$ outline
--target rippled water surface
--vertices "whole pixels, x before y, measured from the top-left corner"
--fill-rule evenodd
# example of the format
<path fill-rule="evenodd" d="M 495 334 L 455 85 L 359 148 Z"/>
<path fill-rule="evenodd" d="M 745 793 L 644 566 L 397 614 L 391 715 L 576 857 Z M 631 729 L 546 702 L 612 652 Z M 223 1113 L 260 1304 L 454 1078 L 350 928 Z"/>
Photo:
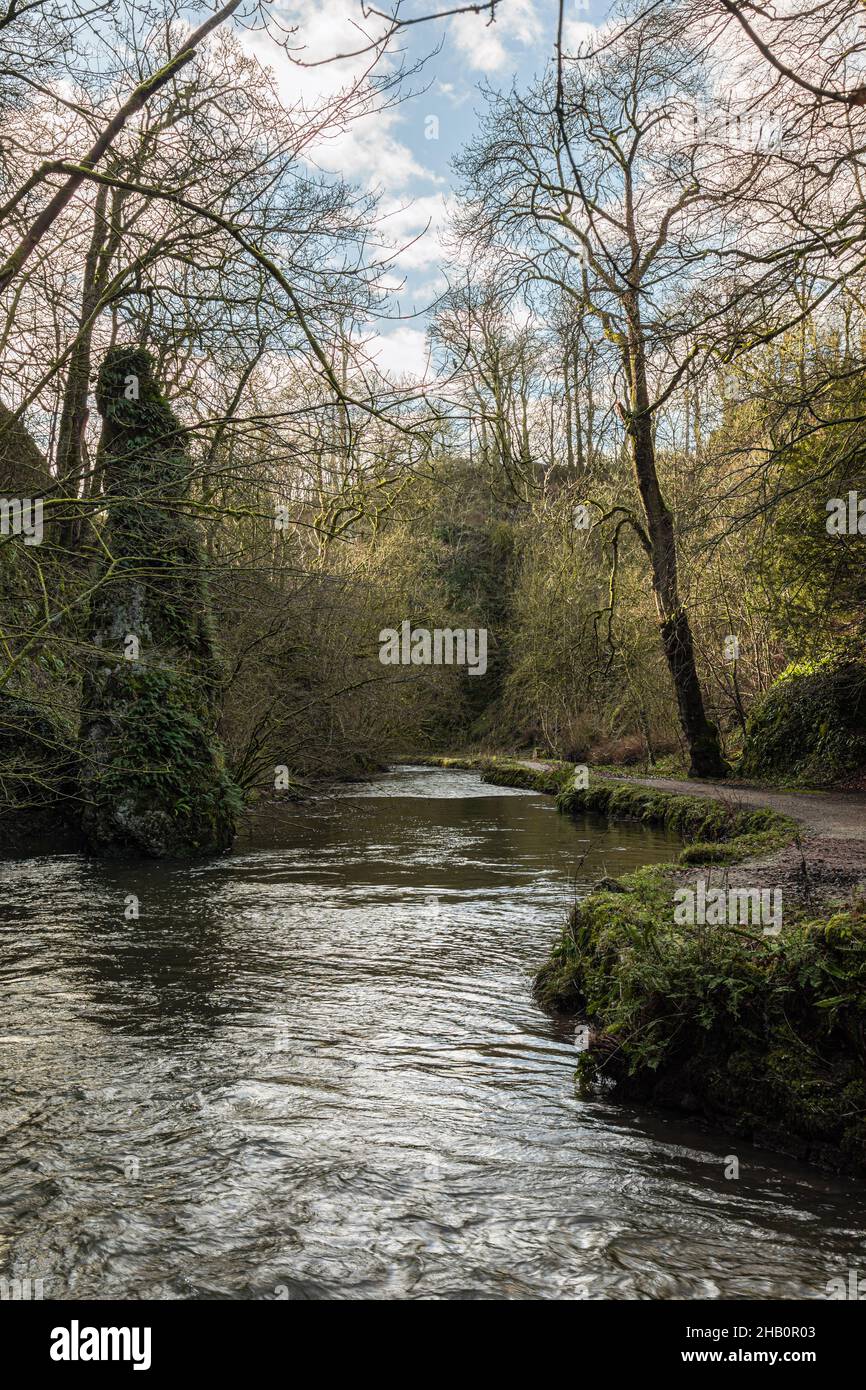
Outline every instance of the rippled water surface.
<path fill-rule="evenodd" d="M 230 857 L 193 866 L 100 864 L 69 854 L 0 864 L 0 1273 L 44 1282 L 45 1298 L 493 1298 L 824 1297 L 827 1279 L 864 1264 L 865 1185 L 826 1178 L 733 1141 L 684 1130 L 680 1122 L 574 1097 L 572 1040 L 531 1003 L 530 982 L 574 893 L 594 878 L 674 854 L 676 846 L 655 831 L 567 821 L 541 796 L 483 786 L 474 773 L 401 768 L 372 783 L 259 817 Z M 725 1179 L 725 1155 L 739 1153 L 740 1178 Z"/>

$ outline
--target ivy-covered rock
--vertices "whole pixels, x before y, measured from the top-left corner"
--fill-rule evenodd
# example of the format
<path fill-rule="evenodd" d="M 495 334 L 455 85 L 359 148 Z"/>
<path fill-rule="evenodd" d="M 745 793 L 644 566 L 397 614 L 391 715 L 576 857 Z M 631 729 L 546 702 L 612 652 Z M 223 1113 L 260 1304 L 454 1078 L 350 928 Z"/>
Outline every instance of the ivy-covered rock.
<path fill-rule="evenodd" d="M 866 766 L 866 661 L 848 654 L 842 658 L 827 658 L 812 665 L 789 666 L 750 713 L 740 770 L 748 777 L 767 778 L 783 775 L 815 785 L 824 785 L 850 778 Z"/>
<path fill-rule="evenodd" d="M 84 833 L 91 851 L 104 856 L 138 852 L 155 857 L 217 853 L 230 846 L 242 800 L 226 769 L 216 729 L 220 673 L 202 553 L 195 529 L 185 510 L 192 470 L 183 429 L 155 382 L 150 354 L 139 348 L 112 348 L 98 374 L 97 403 L 104 422 L 101 446 L 108 516 L 101 537 L 103 547 L 90 608 L 90 641 L 93 649 L 84 683 L 80 743 Z"/>

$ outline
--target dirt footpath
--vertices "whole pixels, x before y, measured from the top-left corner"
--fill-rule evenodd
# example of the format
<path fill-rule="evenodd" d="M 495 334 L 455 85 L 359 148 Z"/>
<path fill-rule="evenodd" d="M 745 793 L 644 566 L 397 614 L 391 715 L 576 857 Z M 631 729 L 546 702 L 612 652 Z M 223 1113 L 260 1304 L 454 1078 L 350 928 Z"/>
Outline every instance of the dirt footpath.
<path fill-rule="evenodd" d="M 866 793 L 788 792 L 757 788 L 729 781 L 719 782 L 597 774 L 613 781 L 626 781 L 685 795 L 712 797 L 736 809 L 751 807 L 770 808 L 801 823 L 802 840 L 774 854 L 729 868 L 712 870 L 714 882 L 725 881 L 734 886 L 780 887 L 800 898 L 818 901 L 850 897 L 860 888 L 866 889 Z"/>
<path fill-rule="evenodd" d="M 799 821 L 810 833 L 844 839 L 866 840 L 866 793 L 785 792 L 758 788 L 733 781 L 712 781 L 603 775 L 606 780 L 622 780 L 681 794 L 711 797 L 735 807 L 767 807 Z"/>

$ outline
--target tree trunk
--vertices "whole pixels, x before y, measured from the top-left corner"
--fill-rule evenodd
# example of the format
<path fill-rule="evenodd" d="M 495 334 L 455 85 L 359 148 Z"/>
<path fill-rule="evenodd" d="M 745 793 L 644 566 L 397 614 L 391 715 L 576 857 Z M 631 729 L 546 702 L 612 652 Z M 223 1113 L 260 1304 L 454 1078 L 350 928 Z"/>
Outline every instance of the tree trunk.
<path fill-rule="evenodd" d="M 632 392 L 632 408 L 626 419 L 631 445 L 634 471 L 643 506 L 650 543 L 654 593 L 664 651 L 676 695 L 680 720 L 690 755 L 689 775 L 695 777 L 725 777 L 728 769 L 722 755 L 717 727 L 708 720 L 695 661 L 692 635 L 688 616 L 679 594 L 677 555 L 672 516 L 663 496 L 658 479 L 643 346 L 639 332 L 633 332 L 630 340 L 628 368 Z"/>
<path fill-rule="evenodd" d="M 100 256 L 107 234 L 105 211 L 108 189 L 104 186 L 97 190 L 91 239 L 85 261 L 76 340 L 70 355 L 63 400 L 56 455 L 56 470 L 59 483 L 71 501 L 81 495 L 81 478 L 84 436 L 88 418 L 88 400 L 93 330 L 92 317 L 99 299 L 98 274 Z M 80 509 L 71 504 L 69 516 L 64 519 L 60 540 L 61 544 L 72 551 L 79 541 L 82 520 Z"/>

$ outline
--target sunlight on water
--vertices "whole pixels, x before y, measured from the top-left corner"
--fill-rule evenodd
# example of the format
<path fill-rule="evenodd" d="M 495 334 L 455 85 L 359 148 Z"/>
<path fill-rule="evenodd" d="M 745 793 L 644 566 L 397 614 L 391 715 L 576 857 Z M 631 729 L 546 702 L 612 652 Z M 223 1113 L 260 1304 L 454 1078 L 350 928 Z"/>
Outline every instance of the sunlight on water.
<path fill-rule="evenodd" d="M 482 785 L 475 773 L 410 768 L 295 806 L 266 809 L 242 832 L 235 855 L 196 865 L 114 865 L 69 855 L 0 864 L 3 1012 L 0 1039 L 0 1254 L 4 1276 L 44 1278 L 46 1298 L 472 1298 L 821 1297 L 828 1278 L 856 1264 L 865 1207 L 863 1184 L 830 1180 L 722 1137 L 706 1137 L 666 1118 L 574 1098 L 574 1040 L 533 1005 L 529 987 L 570 901 L 594 879 L 674 855 L 678 845 L 657 831 L 565 820 L 546 797 Z M 740 1180 L 725 1181 L 724 1158 L 734 1147 L 741 1160 Z M 140 898 L 140 920 L 124 920 L 124 898 Z"/>

